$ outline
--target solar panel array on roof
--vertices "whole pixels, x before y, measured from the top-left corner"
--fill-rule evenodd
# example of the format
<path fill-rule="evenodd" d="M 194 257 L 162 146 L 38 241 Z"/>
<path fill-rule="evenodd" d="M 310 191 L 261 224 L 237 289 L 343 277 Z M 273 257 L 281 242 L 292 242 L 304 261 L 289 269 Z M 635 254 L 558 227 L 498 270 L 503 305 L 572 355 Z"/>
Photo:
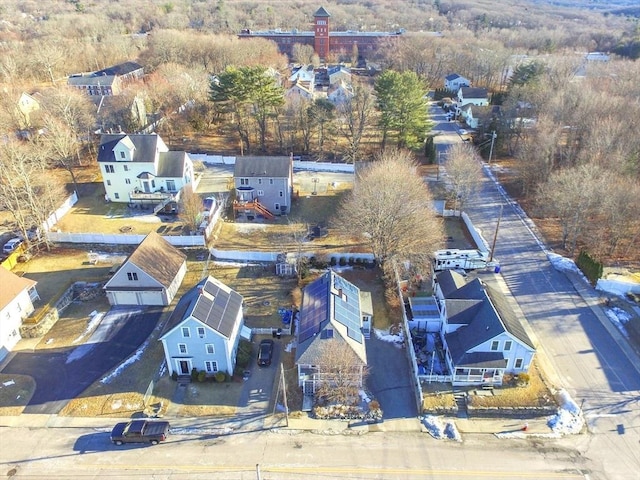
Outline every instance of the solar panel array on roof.
<path fill-rule="evenodd" d="M 243 300 L 241 296 L 232 290 L 228 291 L 221 285 L 216 284 L 211 278 L 203 284 L 197 301 L 193 309 L 192 316 L 215 329 L 217 331 L 228 338 L 232 335 L 238 314 L 241 308 Z"/>
<path fill-rule="evenodd" d="M 323 321 L 327 320 L 328 316 L 328 276 L 326 275 L 305 287 L 304 292 L 302 309 L 305 314 L 300 316 L 298 339 L 300 343 L 307 340 L 319 332 Z"/>
<path fill-rule="evenodd" d="M 347 327 L 347 335 L 354 340 L 360 343 L 364 342 L 361 330 L 361 323 L 359 303 L 359 293 L 357 287 L 345 281 L 340 277 L 336 275 L 332 275 L 334 284 L 333 285 L 332 295 L 334 304 L 334 319 L 346 327 Z"/>

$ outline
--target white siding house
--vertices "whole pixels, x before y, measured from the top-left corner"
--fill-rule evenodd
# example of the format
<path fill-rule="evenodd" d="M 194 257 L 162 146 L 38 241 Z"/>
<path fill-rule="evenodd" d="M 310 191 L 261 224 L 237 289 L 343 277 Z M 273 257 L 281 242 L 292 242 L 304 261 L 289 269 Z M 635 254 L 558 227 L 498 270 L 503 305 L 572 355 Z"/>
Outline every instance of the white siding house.
<path fill-rule="evenodd" d="M 124 262 L 104 286 L 110 305 L 169 305 L 175 296 L 186 273 L 186 255 L 180 251 L 155 232 L 151 232 L 138 246 L 135 250 Z"/>
<path fill-rule="evenodd" d="M 459 274 L 449 269 L 436 274 L 433 285 L 434 295 L 442 320 L 441 336 L 447 365 L 452 375 L 454 385 L 501 384 L 505 373 L 517 374 L 527 372 L 535 354 L 535 347 L 512 308 L 508 304 L 504 295 L 486 285 L 477 278 L 468 282 Z"/>
<path fill-rule="evenodd" d="M 452 92 L 457 92 L 462 87 L 470 87 L 470 82 L 468 78 L 463 77 L 456 73 L 453 73 L 446 76 L 445 75 L 444 88 Z"/>
<path fill-rule="evenodd" d="M 243 307 L 243 297 L 213 277 L 209 276 L 188 292 L 181 298 L 169 320 L 167 331 L 160 337 L 163 347 L 166 361 L 170 374 L 189 375 L 194 368 L 212 375 L 218 372 L 225 372 L 232 376 L 236 361 L 237 349 L 241 336 L 250 337 L 250 330 L 244 328 Z"/>
<path fill-rule="evenodd" d="M 39 299 L 36 289 L 36 281 L 24 277 L 20 277 L 0 266 L 0 360 L 2 360 L 13 348 L 21 338 L 20 332 L 20 328 L 24 319 L 28 317 L 34 310 L 33 301 Z"/>
<path fill-rule="evenodd" d="M 106 201 L 120 202 L 138 205 L 156 205 L 171 200 L 178 200 L 180 189 L 193 182 L 194 174 L 193 165 L 188 153 L 180 151 L 171 151 L 157 134 L 111 134 L 102 136 L 98 152 L 98 162 L 102 174 Z"/>
<path fill-rule="evenodd" d="M 489 105 L 489 99 L 488 90 L 484 88 L 461 87 L 458 91 L 457 96 L 457 102 L 459 106 L 464 106 L 470 104 L 480 106 L 485 106 Z"/>

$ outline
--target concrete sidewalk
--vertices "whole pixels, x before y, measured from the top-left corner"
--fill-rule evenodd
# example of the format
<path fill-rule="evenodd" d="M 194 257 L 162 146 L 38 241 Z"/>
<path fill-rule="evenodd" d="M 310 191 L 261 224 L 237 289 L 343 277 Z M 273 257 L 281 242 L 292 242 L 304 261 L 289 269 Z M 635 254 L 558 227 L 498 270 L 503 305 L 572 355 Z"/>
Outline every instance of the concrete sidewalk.
<path fill-rule="evenodd" d="M 378 432 L 391 432 L 424 433 L 428 431 L 418 418 L 407 418 L 391 419 L 376 423 L 369 424 L 356 420 L 318 420 L 305 416 L 297 418 L 289 418 L 287 426 L 283 416 L 270 416 L 259 419 L 262 427 L 257 429 L 255 424 L 248 430 L 246 419 L 208 418 L 162 417 L 171 423 L 172 428 L 193 430 L 194 434 L 200 429 L 213 429 L 237 433 L 245 431 L 268 430 L 272 428 L 283 430 L 302 431 L 325 435 L 346 434 L 362 434 Z M 545 417 L 524 420 L 510 419 L 465 419 L 444 417 L 444 420 L 453 422 L 461 434 L 492 434 L 519 433 L 526 435 L 552 434 Z M 132 420 L 128 418 L 64 417 L 55 415 L 0 416 L 0 427 L 19 428 L 74 428 L 110 430 L 115 423 Z"/>

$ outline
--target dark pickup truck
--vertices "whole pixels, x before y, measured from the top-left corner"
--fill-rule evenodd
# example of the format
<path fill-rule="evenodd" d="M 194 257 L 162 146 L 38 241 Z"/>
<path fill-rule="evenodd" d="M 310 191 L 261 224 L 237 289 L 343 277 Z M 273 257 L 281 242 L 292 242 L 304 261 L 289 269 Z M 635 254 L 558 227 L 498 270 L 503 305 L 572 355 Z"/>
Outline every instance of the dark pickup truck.
<path fill-rule="evenodd" d="M 116 445 L 121 445 L 124 443 L 150 443 L 155 445 L 166 439 L 170 426 L 169 422 L 163 421 L 158 421 L 154 422 L 143 420 L 135 420 L 130 422 L 124 422 L 116 424 L 111 433 L 110 439 Z"/>

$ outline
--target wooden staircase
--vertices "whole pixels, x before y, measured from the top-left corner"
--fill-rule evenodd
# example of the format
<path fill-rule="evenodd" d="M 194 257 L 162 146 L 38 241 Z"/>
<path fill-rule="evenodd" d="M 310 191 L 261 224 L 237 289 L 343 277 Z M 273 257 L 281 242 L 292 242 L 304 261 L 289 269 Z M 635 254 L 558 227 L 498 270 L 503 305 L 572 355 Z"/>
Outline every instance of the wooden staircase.
<path fill-rule="evenodd" d="M 252 201 L 248 202 L 242 202 L 234 201 L 234 211 L 243 210 L 250 210 L 256 213 L 261 215 L 268 220 L 272 220 L 276 217 L 265 207 L 256 199 Z"/>

